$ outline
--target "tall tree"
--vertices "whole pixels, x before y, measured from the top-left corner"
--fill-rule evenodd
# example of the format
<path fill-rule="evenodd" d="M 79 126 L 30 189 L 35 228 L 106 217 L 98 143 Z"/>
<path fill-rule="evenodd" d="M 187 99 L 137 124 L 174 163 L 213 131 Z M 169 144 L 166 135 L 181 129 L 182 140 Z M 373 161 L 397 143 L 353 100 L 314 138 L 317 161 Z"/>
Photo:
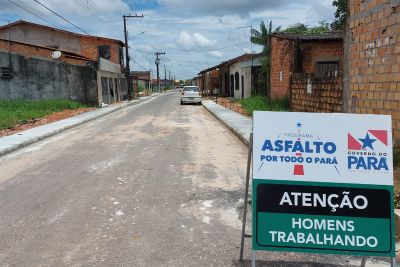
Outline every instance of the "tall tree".
<path fill-rule="evenodd" d="M 269 79 L 270 63 L 271 41 L 271 37 L 273 33 L 279 32 L 281 28 L 280 26 L 276 28 L 273 31 L 272 26 L 272 21 L 270 21 L 267 28 L 264 21 L 261 21 L 260 26 L 260 30 L 252 29 L 251 37 L 250 41 L 255 44 L 263 46 L 262 55 L 262 72 L 263 74 L 266 78 L 266 86 L 269 91 Z"/>
<path fill-rule="evenodd" d="M 348 0 L 334 0 L 332 4 L 335 8 L 336 7 L 335 15 L 335 19 L 333 23 L 331 24 L 331 28 L 335 30 L 343 30 L 346 24 L 346 22 L 348 14 Z"/>

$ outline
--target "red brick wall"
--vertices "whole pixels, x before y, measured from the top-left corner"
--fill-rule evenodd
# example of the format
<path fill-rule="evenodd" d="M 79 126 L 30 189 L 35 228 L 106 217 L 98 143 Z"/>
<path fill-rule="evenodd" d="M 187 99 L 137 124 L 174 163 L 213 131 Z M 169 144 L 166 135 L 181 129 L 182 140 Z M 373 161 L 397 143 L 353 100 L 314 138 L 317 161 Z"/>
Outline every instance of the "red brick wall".
<path fill-rule="evenodd" d="M 324 41 L 306 42 L 301 44 L 302 54 L 302 65 L 304 73 L 315 73 L 316 69 L 316 63 L 319 61 L 327 61 L 339 59 L 339 65 L 340 63 L 339 69 L 342 69 L 341 63 L 342 65 L 343 51 L 343 41 L 342 40 L 338 41 L 328 41 L 330 42 Z"/>
<path fill-rule="evenodd" d="M 84 56 L 97 61 L 99 56 L 98 51 L 98 46 L 103 45 L 110 45 L 111 55 L 110 61 L 111 61 L 117 64 L 120 64 L 119 57 L 119 45 L 117 42 L 110 40 L 99 39 L 95 37 L 89 37 L 83 36 L 80 38 L 81 46 L 81 54 Z"/>
<path fill-rule="evenodd" d="M 271 39 L 271 52 L 270 87 L 270 99 L 280 99 L 285 98 L 289 96 L 290 79 L 291 67 L 291 62 L 293 62 L 293 54 L 289 53 L 290 49 L 289 47 L 294 43 L 286 39 L 277 38 L 276 36 Z M 282 81 L 280 77 L 282 71 Z"/>
<path fill-rule="evenodd" d="M 291 99 L 290 103 L 292 111 L 307 112 L 324 112 L 328 113 L 333 112 L 341 112 L 343 95 L 343 85 L 341 77 L 325 78 L 314 78 L 313 74 L 296 73 L 292 75 L 291 88 Z M 307 92 L 308 79 L 312 85 L 311 93 Z"/>
<path fill-rule="evenodd" d="M 51 54 L 54 50 L 53 49 L 43 48 L 27 44 L 16 43 L 11 41 L 11 45 L 9 47 L 9 42 L 6 40 L 0 40 L 0 50 L 3 51 L 8 52 L 10 47 L 12 53 L 24 55 L 25 58 L 33 58 L 31 57 L 39 58 L 43 58 L 54 61 L 51 56 Z M 80 65 L 84 66 L 89 61 L 71 58 L 62 53 L 62 57 L 56 61 L 64 62 L 69 64 Z"/>
<path fill-rule="evenodd" d="M 350 0 L 349 5 L 350 9 L 349 20 L 349 36 L 346 48 L 348 52 L 349 71 L 348 76 L 348 94 L 346 103 L 348 112 L 376 114 L 388 114 L 392 115 L 392 119 L 395 142 L 396 146 L 400 147 L 400 1 L 370 0 Z"/>
<path fill-rule="evenodd" d="M 305 73 L 314 73 L 316 69 L 316 63 L 319 61 L 327 61 L 339 59 L 340 69 L 342 68 L 343 48 L 343 40 L 331 41 L 321 41 L 303 42 L 298 44 L 298 41 L 291 40 L 275 37 L 271 38 L 271 62 L 270 93 L 271 99 L 279 99 L 289 97 L 290 85 L 290 77 L 294 69 L 295 59 L 297 51 L 297 45 L 300 46 L 302 53 L 302 71 Z M 282 81 L 281 79 L 281 71 L 282 73 Z"/>

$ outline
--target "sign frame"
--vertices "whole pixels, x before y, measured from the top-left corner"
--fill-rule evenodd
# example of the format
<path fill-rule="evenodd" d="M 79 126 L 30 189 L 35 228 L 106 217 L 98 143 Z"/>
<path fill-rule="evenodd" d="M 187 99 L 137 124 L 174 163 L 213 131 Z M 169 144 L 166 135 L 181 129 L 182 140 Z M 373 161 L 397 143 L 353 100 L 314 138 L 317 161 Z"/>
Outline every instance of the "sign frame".
<path fill-rule="evenodd" d="M 260 246 L 257 246 L 257 240 L 258 238 L 255 225 L 258 223 L 257 218 L 257 202 L 255 198 L 258 185 L 263 183 L 281 185 L 293 184 L 302 185 L 310 184 L 309 181 L 294 181 L 291 179 L 257 179 L 254 173 L 254 159 L 255 151 L 253 133 L 250 136 L 248 164 L 248 171 L 246 177 L 246 187 L 244 203 L 244 212 L 242 228 L 242 238 L 240 256 L 240 261 L 243 261 L 244 239 L 247 238 L 252 238 L 252 265 L 255 264 L 255 250 L 284 251 L 307 253 L 336 254 L 343 255 L 349 255 L 391 257 L 392 259 L 392 266 L 396 266 L 395 251 L 395 233 L 393 201 L 393 172 L 392 155 L 390 154 L 389 159 L 391 162 L 389 176 L 391 176 L 392 184 L 382 184 L 378 185 L 365 183 L 361 184 L 341 183 L 333 182 L 335 183 L 328 182 L 314 181 L 313 186 L 317 185 L 327 187 L 333 187 L 337 186 L 347 188 L 361 189 L 365 188 L 367 189 L 378 190 L 382 189 L 389 192 L 390 206 L 389 230 L 390 244 L 388 252 L 383 252 L 384 255 L 380 254 L 373 254 L 369 251 L 358 251 L 342 249 L 335 250 L 328 248 L 311 248 L 293 247 L 289 249 L 285 247 L 280 247 L 273 249 L 260 249 Z M 249 235 L 245 233 L 246 216 L 249 184 L 250 176 L 249 172 L 250 164 L 252 169 L 253 213 L 253 234 Z M 375 115 L 345 114 L 335 114 L 335 116 L 342 116 L 346 115 L 357 116 L 373 116 Z M 298 114 L 307 114 L 307 116 L 316 115 L 312 113 L 291 113 L 292 116 Z M 391 131 L 388 134 L 389 144 L 391 145 L 392 140 Z M 386 120 L 390 120 L 390 130 L 391 128 L 391 120 L 390 116 L 386 116 Z M 362 265 L 365 264 L 366 258 L 364 257 L 362 261 Z M 254 118 L 256 115 L 253 116 L 253 131 L 254 133 Z M 278 112 L 281 114 L 286 112 Z M 333 115 L 331 114 L 323 114 L 326 115 Z"/>

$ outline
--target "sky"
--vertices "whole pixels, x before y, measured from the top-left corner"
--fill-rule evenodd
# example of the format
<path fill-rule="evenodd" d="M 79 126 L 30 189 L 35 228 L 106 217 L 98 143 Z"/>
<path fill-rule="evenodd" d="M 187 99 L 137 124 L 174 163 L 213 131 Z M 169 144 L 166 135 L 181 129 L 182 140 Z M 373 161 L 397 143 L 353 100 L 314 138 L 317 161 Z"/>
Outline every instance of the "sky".
<path fill-rule="evenodd" d="M 122 15 L 144 14 L 144 18 L 129 18 L 127 22 L 129 51 L 131 58 L 130 65 L 132 70 L 147 70 L 151 69 L 153 77 L 156 77 L 155 52 L 166 52 L 161 56 L 160 71 L 163 79 L 165 70 L 177 79 L 190 79 L 196 76 L 199 71 L 216 65 L 223 61 L 251 51 L 260 52 L 262 47 L 250 44 L 250 26 L 259 29 L 260 22 L 264 20 L 266 24 L 271 20 L 274 28 L 280 26 L 284 28 L 297 23 L 301 23 L 312 26 L 316 25 L 321 21 L 333 22 L 335 8 L 330 0 L 176 0 L 36 0 L 70 21 L 84 31 L 92 35 L 114 38 L 124 41 Z M 81 33 L 83 32 L 58 17 L 33 0 L 0 0 L 0 24 L 4 24 L 21 19 Z"/>

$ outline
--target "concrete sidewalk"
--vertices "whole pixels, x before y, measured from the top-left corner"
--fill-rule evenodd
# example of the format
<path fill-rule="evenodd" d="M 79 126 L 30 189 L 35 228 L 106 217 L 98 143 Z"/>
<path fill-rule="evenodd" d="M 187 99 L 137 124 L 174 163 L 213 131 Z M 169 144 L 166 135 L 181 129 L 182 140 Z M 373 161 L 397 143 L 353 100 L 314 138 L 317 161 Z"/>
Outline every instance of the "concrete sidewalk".
<path fill-rule="evenodd" d="M 142 97 L 138 100 L 134 100 L 127 102 L 114 104 L 104 108 L 100 108 L 92 111 L 87 112 L 65 119 L 36 127 L 23 131 L 17 133 L 12 135 L 0 138 L 0 156 L 2 156 L 9 153 L 54 135 L 66 130 L 90 121 L 126 107 L 144 102 L 149 100 L 153 97 L 158 96 L 158 93 L 147 97 Z"/>
<path fill-rule="evenodd" d="M 210 100 L 202 100 L 202 104 L 206 110 L 207 110 L 229 129 L 244 143 L 248 146 L 249 144 L 249 138 L 252 131 L 252 119 L 244 116 L 222 106 L 217 104 Z"/>

